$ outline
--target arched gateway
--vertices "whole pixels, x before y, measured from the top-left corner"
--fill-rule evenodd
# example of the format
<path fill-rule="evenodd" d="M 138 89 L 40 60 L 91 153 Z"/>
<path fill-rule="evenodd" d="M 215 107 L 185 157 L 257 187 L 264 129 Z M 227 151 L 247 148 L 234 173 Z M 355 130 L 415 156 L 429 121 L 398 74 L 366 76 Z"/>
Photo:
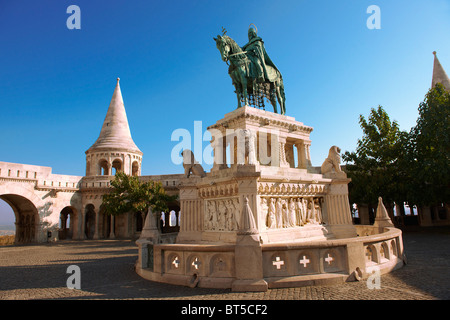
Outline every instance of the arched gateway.
<path fill-rule="evenodd" d="M 36 230 L 38 226 L 39 222 L 39 218 L 37 209 L 33 202 L 26 198 L 20 195 L 14 194 L 2 194 L 0 198 L 10 205 L 14 213 L 15 217 L 15 227 L 16 225 L 15 242 L 17 244 L 35 242 L 37 233 Z"/>

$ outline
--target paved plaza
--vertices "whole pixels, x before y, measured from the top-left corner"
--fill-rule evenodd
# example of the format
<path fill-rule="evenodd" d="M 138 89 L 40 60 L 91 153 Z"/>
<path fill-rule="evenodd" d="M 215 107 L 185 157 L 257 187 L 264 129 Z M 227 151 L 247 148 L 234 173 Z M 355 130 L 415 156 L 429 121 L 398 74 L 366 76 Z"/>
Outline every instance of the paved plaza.
<path fill-rule="evenodd" d="M 79 241 L 64 241 L 47 244 L 0 247 L 0 300 L 55 299 L 163 299 L 224 300 L 301 300 L 417 300 L 450 299 L 450 228 L 429 228 L 404 232 L 404 245 L 408 263 L 403 268 L 382 276 L 379 289 L 369 289 L 365 281 L 326 286 L 277 289 L 270 289 L 266 292 L 250 293 L 239 293 L 221 289 L 190 288 L 150 282 L 139 277 L 134 271 L 134 265 L 137 258 L 137 247 L 133 241 L 125 240 Z M 71 274 L 66 273 L 70 265 L 80 266 L 81 278 L 81 290 L 67 288 L 66 281 Z"/>

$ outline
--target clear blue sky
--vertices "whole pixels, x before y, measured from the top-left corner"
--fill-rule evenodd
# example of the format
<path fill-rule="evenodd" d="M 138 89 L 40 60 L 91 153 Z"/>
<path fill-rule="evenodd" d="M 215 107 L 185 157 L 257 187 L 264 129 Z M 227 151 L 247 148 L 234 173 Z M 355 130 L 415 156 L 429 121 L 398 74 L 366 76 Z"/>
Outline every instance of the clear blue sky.
<path fill-rule="evenodd" d="M 383 0 L 273 1 L 242 1 L 185 0 L 181 1 L 43 0 L 0 0 L 0 94 L 1 136 L 0 161 L 51 166 L 54 173 L 80 175 L 85 173 L 85 151 L 97 140 L 118 76 L 133 138 L 144 154 L 142 175 L 181 173 L 182 168 L 171 163 L 170 153 L 175 144 L 170 138 L 174 129 L 183 128 L 193 131 L 194 121 L 203 121 L 204 129 L 236 108 L 236 99 L 227 70 L 212 39 L 225 27 L 232 38 L 242 47 L 246 42 L 249 23 L 255 23 L 271 58 L 282 73 L 285 85 L 287 114 L 308 125 L 313 127 L 311 153 L 313 165 L 320 166 L 331 145 L 339 145 L 343 151 L 355 149 L 357 140 L 362 134 L 358 121 L 359 114 L 367 116 L 371 108 L 381 104 L 405 131 L 414 125 L 418 115 L 417 108 L 430 86 L 433 62 L 432 51 L 436 50 L 442 65 L 450 73 L 450 0 L 387 1 Z M 67 7 L 73 3 L 81 8 L 81 30 L 70 30 L 66 27 Z M 368 30 L 366 22 L 370 15 L 366 11 L 369 5 L 377 5 L 381 10 L 381 30 Z"/>

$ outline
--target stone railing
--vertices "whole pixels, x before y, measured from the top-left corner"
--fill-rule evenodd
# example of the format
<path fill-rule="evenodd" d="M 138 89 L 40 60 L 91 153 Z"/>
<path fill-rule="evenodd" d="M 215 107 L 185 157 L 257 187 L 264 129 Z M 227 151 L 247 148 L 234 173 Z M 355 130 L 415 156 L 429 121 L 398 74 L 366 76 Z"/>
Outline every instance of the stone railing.
<path fill-rule="evenodd" d="M 54 174 L 53 175 L 51 167 L 47 167 L 31 165 L 4 162 L 0 162 L 0 178 L 5 181 L 34 183 L 36 189 L 51 190 L 65 190 L 74 191 L 78 190 L 80 186 L 81 176 L 77 176 Z"/>
<path fill-rule="evenodd" d="M 401 230 L 394 228 L 385 228 L 381 230 L 377 227 L 369 226 L 356 227 L 360 236 L 352 238 L 304 242 L 297 243 L 267 244 L 261 244 L 263 277 L 269 288 L 327 284 L 358 280 L 368 277 L 374 268 L 378 268 L 381 274 L 388 272 L 402 266 L 404 261 Z M 236 245 L 166 244 L 152 244 L 148 242 L 139 240 L 139 256 L 137 271 L 143 277 L 150 280 L 189 286 L 194 286 L 198 284 L 202 287 L 231 288 L 232 284 L 236 279 L 235 251 Z"/>
<path fill-rule="evenodd" d="M 270 244 L 262 245 L 264 278 L 268 278 L 269 287 L 285 286 L 289 281 L 304 281 L 317 282 L 326 277 L 329 283 L 330 274 L 334 274 L 336 281 L 359 279 L 370 274 L 374 267 L 378 267 L 383 274 L 403 265 L 403 249 L 400 229 L 386 228 L 380 233 L 379 227 L 367 226 L 357 227 L 359 236 L 354 238 L 340 239 L 323 241 L 282 244 Z M 300 279 L 294 277 L 307 276 Z M 277 278 L 284 279 L 278 282 Z"/>
<path fill-rule="evenodd" d="M 179 244 L 164 244 L 154 245 L 138 239 L 139 251 L 139 258 L 137 268 L 138 273 L 145 278 L 150 280 L 188 286 L 196 286 L 200 278 L 203 278 L 203 286 L 208 287 L 230 287 L 235 276 L 234 269 L 234 245 L 201 245 Z"/>

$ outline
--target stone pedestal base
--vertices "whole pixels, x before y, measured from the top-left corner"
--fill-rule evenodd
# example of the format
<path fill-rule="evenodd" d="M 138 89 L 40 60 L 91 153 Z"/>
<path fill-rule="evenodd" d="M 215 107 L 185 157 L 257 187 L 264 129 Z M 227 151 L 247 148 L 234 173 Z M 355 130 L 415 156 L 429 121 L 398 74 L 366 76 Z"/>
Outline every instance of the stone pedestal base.
<path fill-rule="evenodd" d="M 232 284 L 232 291 L 239 292 L 264 292 L 268 290 L 268 284 L 264 279 L 260 279 L 258 280 L 235 280 Z"/>

